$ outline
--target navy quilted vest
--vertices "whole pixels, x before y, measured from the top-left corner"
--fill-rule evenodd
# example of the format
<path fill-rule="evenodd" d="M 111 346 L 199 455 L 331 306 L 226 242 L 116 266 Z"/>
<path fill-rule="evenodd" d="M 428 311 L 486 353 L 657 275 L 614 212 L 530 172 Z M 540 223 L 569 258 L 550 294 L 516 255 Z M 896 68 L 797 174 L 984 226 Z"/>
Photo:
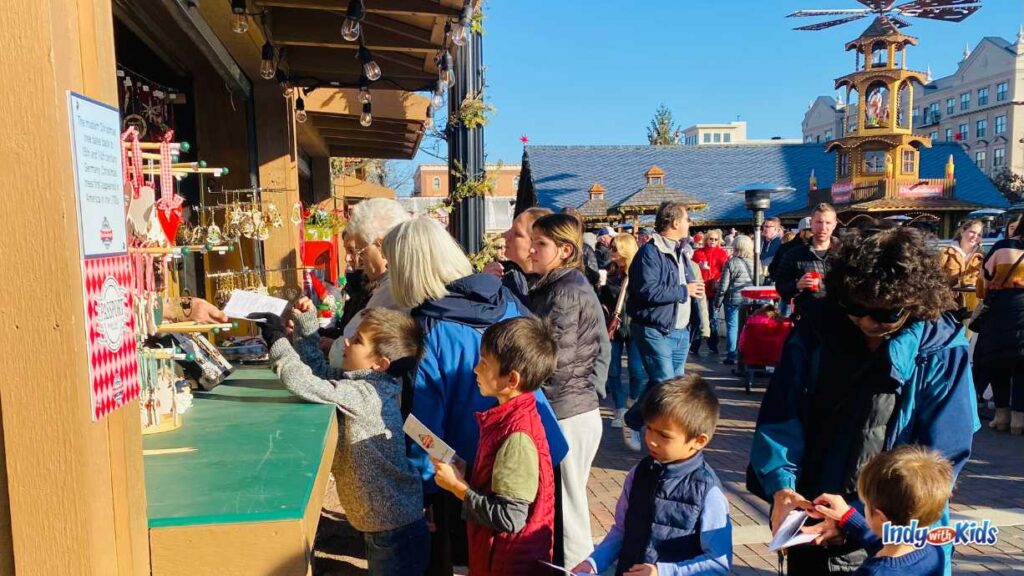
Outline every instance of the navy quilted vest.
<path fill-rule="evenodd" d="M 701 452 L 686 461 L 665 466 L 646 456 L 637 466 L 633 477 L 625 522 L 625 535 L 618 561 L 616 574 L 621 575 L 635 564 L 663 562 L 679 562 L 694 558 L 702 553 L 700 541 L 700 517 L 707 492 L 720 483 L 715 473 L 705 462 Z"/>

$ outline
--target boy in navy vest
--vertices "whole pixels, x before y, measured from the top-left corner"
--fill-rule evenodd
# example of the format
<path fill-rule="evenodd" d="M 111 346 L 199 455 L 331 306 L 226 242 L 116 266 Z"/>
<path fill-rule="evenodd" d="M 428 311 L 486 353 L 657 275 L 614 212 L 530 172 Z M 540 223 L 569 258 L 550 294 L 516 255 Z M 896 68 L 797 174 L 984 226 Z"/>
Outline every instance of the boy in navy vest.
<path fill-rule="evenodd" d="M 434 459 L 436 484 L 463 501 L 463 516 L 466 520 L 469 540 L 469 573 L 475 576 L 512 576 L 547 573 L 541 562 L 550 562 L 553 554 L 555 497 L 553 467 L 545 430 L 537 409 L 535 391 L 552 375 L 556 364 L 556 346 L 550 327 L 535 317 L 518 317 L 501 321 L 489 327 L 482 336 L 479 361 L 474 370 L 481 395 L 498 399 L 498 405 L 476 414 L 479 425 L 479 445 L 472 471 L 467 482 L 460 470 Z"/>
<path fill-rule="evenodd" d="M 616 575 L 637 576 L 669 576 L 705 574 L 727 574 L 731 568 L 732 546 L 729 506 L 716 474 L 705 461 L 702 451 L 713 435 L 719 415 L 719 402 L 708 383 L 695 374 L 666 381 L 646 396 L 642 408 L 646 444 L 649 454 L 627 474 L 616 508 L 614 525 L 592 555 L 572 570 L 577 573 L 599 573 L 617 560 Z"/>
<path fill-rule="evenodd" d="M 804 529 L 805 532 L 815 532 L 821 534 L 815 542 L 819 544 L 840 535 L 864 547 L 870 556 L 853 575 L 858 576 L 916 576 L 939 575 L 943 573 L 944 560 L 942 547 L 925 543 L 919 548 L 910 543 L 884 543 L 881 537 L 884 524 L 889 523 L 893 526 L 909 526 L 914 519 L 922 529 L 939 521 L 950 495 L 953 479 L 951 463 L 936 451 L 919 446 L 905 445 L 877 455 L 864 466 L 858 478 L 858 493 L 864 505 L 864 515 L 838 495 L 824 494 L 815 499 L 812 515 L 825 518 L 826 522 Z"/>

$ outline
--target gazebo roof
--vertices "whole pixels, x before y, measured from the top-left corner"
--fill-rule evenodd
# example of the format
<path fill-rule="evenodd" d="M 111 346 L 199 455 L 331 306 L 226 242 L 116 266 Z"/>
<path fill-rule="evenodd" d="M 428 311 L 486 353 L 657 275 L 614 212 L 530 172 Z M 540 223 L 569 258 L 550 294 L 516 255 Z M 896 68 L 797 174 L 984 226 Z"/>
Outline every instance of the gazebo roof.
<path fill-rule="evenodd" d="M 699 210 L 706 207 L 707 203 L 685 192 L 671 188 L 663 184 L 647 184 L 635 193 L 624 199 L 613 207 L 618 212 L 640 212 L 656 210 L 662 203 L 668 201 L 685 203 L 689 209 Z"/>

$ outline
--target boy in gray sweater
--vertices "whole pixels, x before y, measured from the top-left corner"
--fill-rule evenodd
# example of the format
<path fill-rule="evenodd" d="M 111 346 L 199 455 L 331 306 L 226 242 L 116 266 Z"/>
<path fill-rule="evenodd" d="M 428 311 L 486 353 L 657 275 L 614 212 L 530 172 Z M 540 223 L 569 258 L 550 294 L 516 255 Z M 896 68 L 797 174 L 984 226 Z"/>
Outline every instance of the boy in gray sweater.
<path fill-rule="evenodd" d="M 294 319 L 294 349 L 285 336 L 285 327 L 281 318 L 271 314 L 252 315 L 265 320 L 260 326 L 284 385 L 296 395 L 313 402 L 336 405 L 341 417 L 338 450 L 333 467 L 339 499 L 352 526 L 364 534 L 370 575 L 422 574 L 429 560 L 430 539 L 423 511 L 422 482 L 406 455 L 400 408 L 401 370 L 414 365 L 423 353 L 422 330 L 409 315 L 382 308 L 370 308 L 364 312 L 356 334 L 346 342 L 342 371 L 329 366 L 318 346 L 318 321 L 311 302 L 304 298 L 296 304 Z"/>

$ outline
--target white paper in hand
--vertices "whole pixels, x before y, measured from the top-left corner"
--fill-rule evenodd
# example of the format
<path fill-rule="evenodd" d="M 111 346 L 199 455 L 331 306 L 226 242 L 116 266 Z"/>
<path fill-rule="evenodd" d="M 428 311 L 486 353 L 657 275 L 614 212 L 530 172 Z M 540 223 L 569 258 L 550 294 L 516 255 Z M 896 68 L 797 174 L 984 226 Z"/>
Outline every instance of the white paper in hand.
<path fill-rule="evenodd" d="M 241 290 L 233 290 L 223 312 L 230 318 L 247 319 L 251 313 L 272 313 L 279 316 L 283 316 L 288 306 L 288 300 L 263 295 L 253 292 Z"/>
<path fill-rule="evenodd" d="M 403 426 L 403 431 L 410 437 L 433 458 L 445 463 L 450 464 L 457 458 L 456 452 L 413 415 L 411 413 L 407 418 Z"/>
<path fill-rule="evenodd" d="M 577 573 L 551 563 L 541 560 L 539 560 L 540 563 L 552 568 L 559 572 L 572 576 L 577 576 L 577 574 L 583 574 L 581 573 Z"/>
<path fill-rule="evenodd" d="M 799 510 L 792 510 L 784 519 L 781 525 L 769 545 L 769 553 L 782 549 L 811 542 L 818 536 L 815 534 L 807 534 L 800 531 L 809 517 L 805 511 Z"/>

